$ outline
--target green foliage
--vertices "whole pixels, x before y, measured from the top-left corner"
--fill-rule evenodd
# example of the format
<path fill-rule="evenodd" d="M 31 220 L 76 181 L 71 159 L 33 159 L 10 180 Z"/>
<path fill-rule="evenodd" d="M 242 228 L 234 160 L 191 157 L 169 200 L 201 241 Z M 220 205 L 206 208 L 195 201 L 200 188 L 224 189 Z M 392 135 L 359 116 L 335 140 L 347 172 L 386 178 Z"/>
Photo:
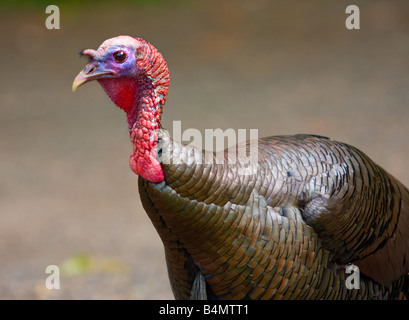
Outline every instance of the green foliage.
<path fill-rule="evenodd" d="M 96 258 L 84 253 L 80 253 L 68 258 L 59 264 L 62 277 L 63 276 L 77 276 L 88 273 L 122 273 L 126 269 L 124 265 L 119 261 L 114 259 L 100 259 Z"/>

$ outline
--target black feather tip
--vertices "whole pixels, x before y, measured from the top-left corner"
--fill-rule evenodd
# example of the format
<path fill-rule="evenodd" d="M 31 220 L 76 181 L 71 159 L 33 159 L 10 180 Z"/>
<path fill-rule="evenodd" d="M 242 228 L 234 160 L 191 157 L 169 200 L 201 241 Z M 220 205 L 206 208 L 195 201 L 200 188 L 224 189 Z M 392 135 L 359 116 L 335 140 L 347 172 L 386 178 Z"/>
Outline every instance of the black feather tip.
<path fill-rule="evenodd" d="M 84 49 L 81 50 L 77 53 L 78 57 L 81 57 L 85 55 L 83 52 L 86 50 Z"/>
<path fill-rule="evenodd" d="M 92 56 L 88 55 L 90 54 L 83 53 L 88 49 L 84 49 L 82 50 L 77 53 L 78 57 L 80 57 L 80 58 L 85 56 L 86 57 L 87 57 L 89 61 L 92 60 Z"/>

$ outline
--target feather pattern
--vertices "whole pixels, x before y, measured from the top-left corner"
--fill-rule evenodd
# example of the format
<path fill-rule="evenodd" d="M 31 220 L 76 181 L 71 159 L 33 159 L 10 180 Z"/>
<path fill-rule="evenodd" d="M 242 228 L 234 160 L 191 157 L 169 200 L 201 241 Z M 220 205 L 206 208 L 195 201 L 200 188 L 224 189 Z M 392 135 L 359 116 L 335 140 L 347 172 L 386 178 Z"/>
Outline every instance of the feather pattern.
<path fill-rule="evenodd" d="M 165 182 L 154 184 L 140 178 L 139 188 L 144 205 L 168 250 L 167 242 L 174 236 L 179 242 L 166 256 L 178 257 L 175 267 L 168 258 L 170 278 L 176 298 L 188 299 L 197 272 L 203 275 L 212 297 L 223 299 L 378 299 L 406 297 L 405 284 L 408 267 L 405 257 L 408 253 L 406 225 L 407 218 L 408 192 L 403 186 L 356 148 L 327 138 L 308 135 L 266 137 L 259 141 L 258 171 L 252 176 L 240 176 L 238 165 L 172 164 L 172 159 L 164 159 Z M 187 158 L 203 158 L 203 152 L 176 143 L 165 133 L 161 138 L 170 155 Z M 358 265 L 363 273 L 360 290 L 348 290 L 345 285 L 345 266 L 350 263 Z M 183 273 L 188 290 L 179 290 Z M 191 262 L 199 268 L 192 271 Z M 404 241 L 396 243 L 397 237 Z"/>

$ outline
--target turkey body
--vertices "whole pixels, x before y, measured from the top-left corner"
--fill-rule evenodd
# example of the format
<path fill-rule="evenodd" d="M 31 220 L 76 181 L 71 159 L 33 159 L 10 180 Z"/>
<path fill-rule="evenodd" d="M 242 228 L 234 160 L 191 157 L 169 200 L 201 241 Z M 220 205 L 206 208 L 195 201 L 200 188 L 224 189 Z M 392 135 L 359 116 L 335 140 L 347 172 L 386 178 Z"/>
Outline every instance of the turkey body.
<path fill-rule="evenodd" d="M 234 147 L 221 153 L 198 150 L 172 140 L 168 133 L 160 127 L 161 114 L 169 87 L 169 72 L 163 57 L 155 47 L 141 38 L 120 36 L 105 41 L 97 50 L 87 49 L 81 54 L 89 57 L 89 62 L 74 80 L 73 90 L 90 80 L 97 80 L 114 103 L 126 112 L 133 151 L 130 157 L 130 167 L 139 177 L 139 193 L 144 207 L 163 242 L 171 287 L 176 299 L 407 299 L 409 292 L 409 192 L 404 186 L 355 147 L 323 137 L 310 135 L 276 136 L 258 139 L 255 149 L 251 141 L 240 146 L 247 152 L 239 153 Z M 354 278 L 352 287 L 347 285 L 349 274 L 346 269 L 351 263 L 359 268 L 359 276 Z M 240 155 L 232 164 L 228 157 L 235 152 Z"/>
<path fill-rule="evenodd" d="M 404 275 L 408 267 L 406 259 L 401 260 L 408 248 L 388 248 L 389 239 L 394 236 L 394 242 L 405 241 L 409 235 L 408 220 L 409 194 L 406 188 L 355 148 L 323 137 L 307 135 L 266 137 L 259 140 L 257 171 L 254 175 L 239 175 L 239 166 L 190 164 L 186 165 L 164 165 L 165 181 L 158 184 L 139 178 L 139 190 L 144 207 L 164 243 L 170 280 L 175 297 L 179 299 L 190 299 L 194 279 L 200 274 L 205 278 L 207 297 L 217 299 L 394 299 L 405 298 L 407 293 L 407 279 Z M 360 289 L 347 289 L 345 268 L 351 262 L 361 268 Z M 201 158 L 192 154 L 192 149 L 176 143 L 164 134 L 175 157 L 186 152 L 185 159 Z M 407 218 L 399 220 L 401 214 Z"/>

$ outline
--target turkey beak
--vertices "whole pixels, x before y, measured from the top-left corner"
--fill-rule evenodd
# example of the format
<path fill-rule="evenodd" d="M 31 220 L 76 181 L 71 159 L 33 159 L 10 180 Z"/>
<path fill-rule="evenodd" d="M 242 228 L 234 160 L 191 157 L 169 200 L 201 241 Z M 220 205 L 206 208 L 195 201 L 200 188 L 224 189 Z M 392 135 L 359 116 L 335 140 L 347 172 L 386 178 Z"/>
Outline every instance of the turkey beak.
<path fill-rule="evenodd" d="M 73 82 L 72 87 L 72 91 L 75 92 L 75 90 L 86 82 L 87 82 L 88 79 L 86 75 L 85 76 L 83 71 L 81 71 L 76 77 Z"/>
<path fill-rule="evenodd" d="M 88 63 L 85 67 L 76 77 L 73 82 L 72 87 L 72 91 L 74 92 L 77 88 L 90 81 L 100 79 L 105 77 L 108 75 L 113 75 L 115 74 L 111 71 L 102 70 L 98 70 L 98 67 L 96 63 L 92 61 L 92 62 Z"/>

